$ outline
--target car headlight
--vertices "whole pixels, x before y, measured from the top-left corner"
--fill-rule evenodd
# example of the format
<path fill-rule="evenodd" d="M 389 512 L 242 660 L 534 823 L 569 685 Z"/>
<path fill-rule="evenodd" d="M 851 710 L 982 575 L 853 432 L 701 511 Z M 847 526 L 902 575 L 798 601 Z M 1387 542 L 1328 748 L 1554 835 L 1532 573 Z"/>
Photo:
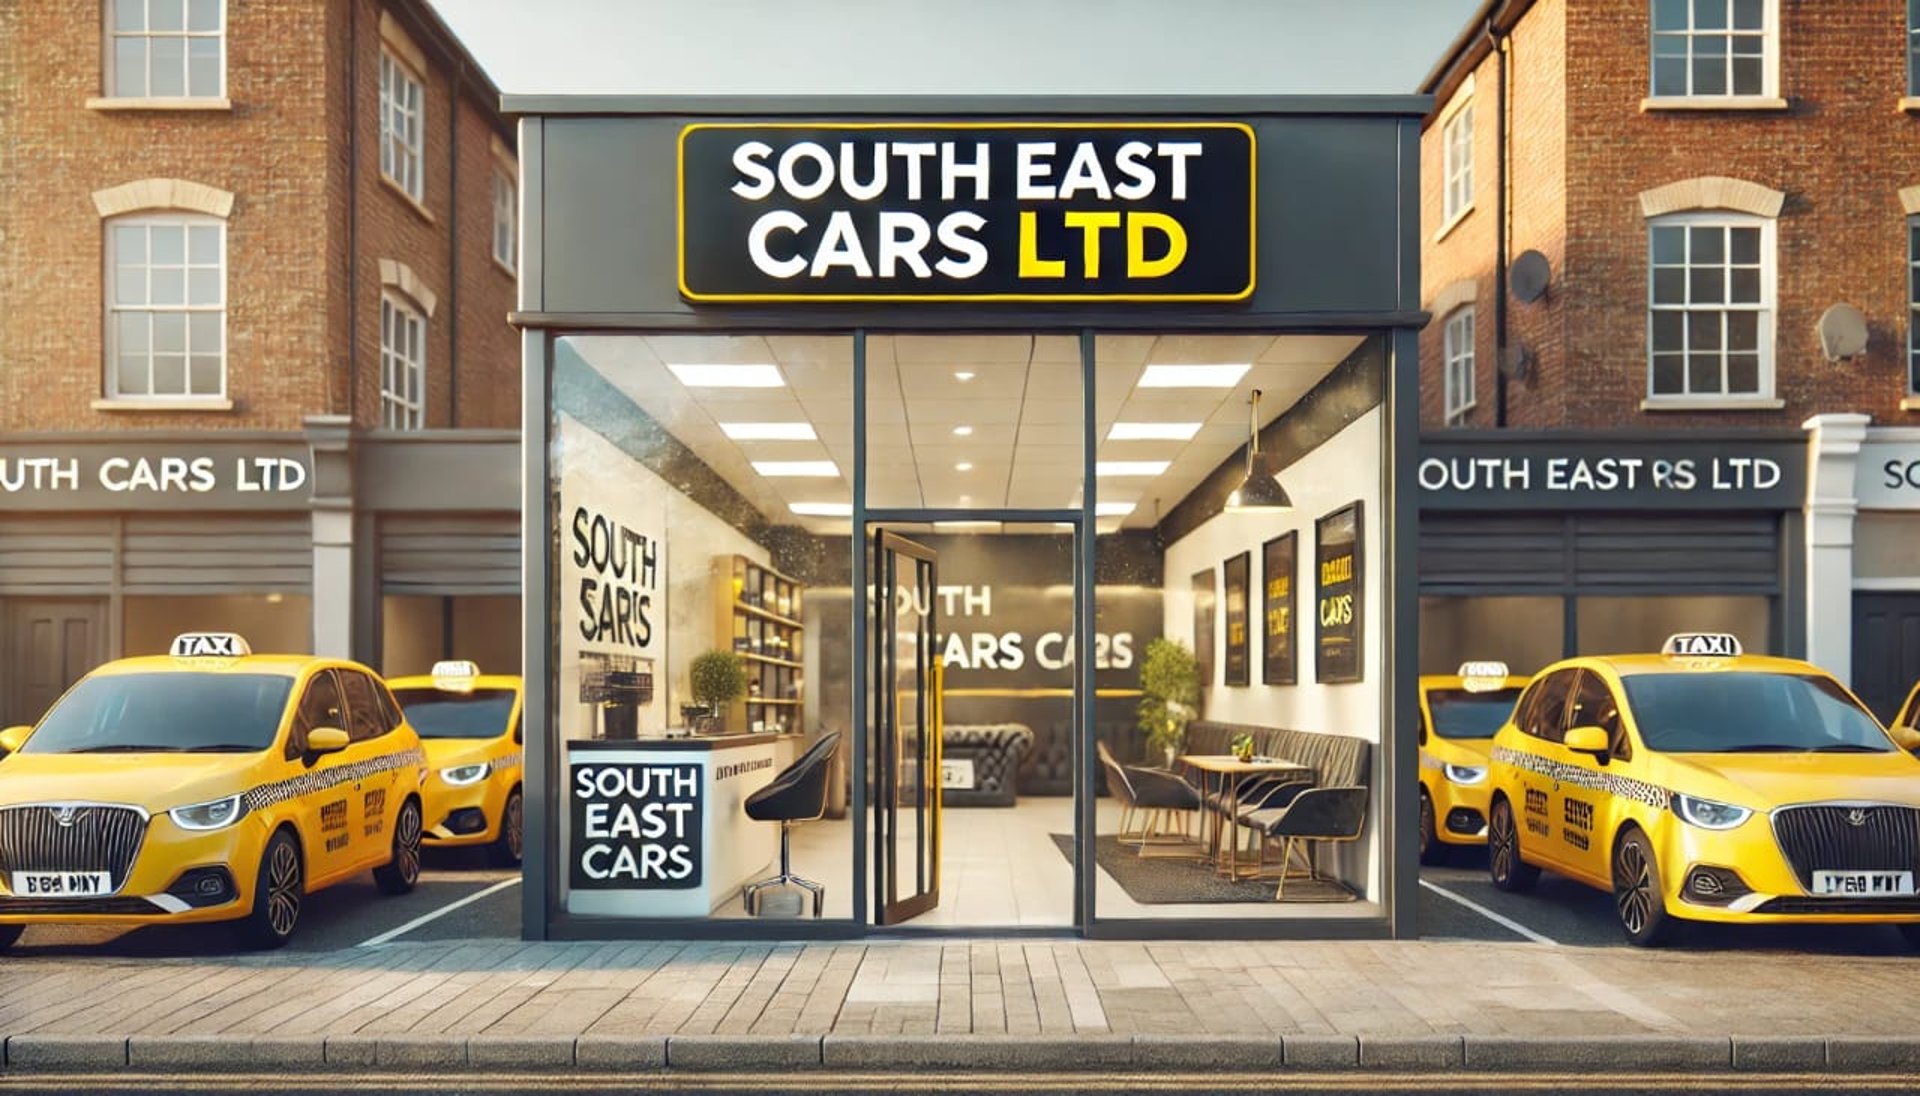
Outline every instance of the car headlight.
<path fill-rule="evenodd" d="M 1458 765 L 1448 763 L 1443 766 L 1444 775 L 1452 783 L 1459 785 L 1475 785 L 1485 782 L 1487 775 L 1487 767 Z"/>
<path fill-rule="evenodd" d="M 171 809 L 168 813 L 173 822 L 183 829 L 195 831 L 210 831 L 224 828 L 239 820 L 246 812 L 246 808 L 243 794 L 236 794 L 223 798 Z"/>
<path fill-rule="evenodd" d="M 458 766 L 440 770 L 440 776 L 444 782 L 452 786 L 462 786 L 474 784 L 486 778 L 491 772 L 491 763 L 482 763 Z"/>
<path fill-rule="evenodd" d="M 1672 802 L 1675 813 L 1689 824 L 1711 830 L 1727 830 L 1737 827 L 1746 821 L 1753 813 L 1751 809 L 1706 799 L 1675 793 Z"/>

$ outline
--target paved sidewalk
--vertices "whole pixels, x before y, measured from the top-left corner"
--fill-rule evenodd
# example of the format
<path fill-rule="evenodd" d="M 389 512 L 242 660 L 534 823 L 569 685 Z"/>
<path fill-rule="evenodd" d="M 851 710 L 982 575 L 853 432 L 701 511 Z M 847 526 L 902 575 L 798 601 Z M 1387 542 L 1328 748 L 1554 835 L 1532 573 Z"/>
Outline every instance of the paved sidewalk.
<path fill-rule="evenodd" d="M 187 959 L 0 957 L 0 1023 L 8 1070 L 133 1066 L 591 1066 L 729 1068 L 747 1064 L 1188 1068 L 1213 1062 L 1241 1068 L 1743 1068 L 1920 1070 L 1914 1008 L 1920 963 L 1910 957 L 1587 949 L 1476 942 L 1137 942 L 969 940 L 764 944 L 676 943 L 528 943 L 492 940 L 394 944 L 312 956 L 248 955 Z"/>

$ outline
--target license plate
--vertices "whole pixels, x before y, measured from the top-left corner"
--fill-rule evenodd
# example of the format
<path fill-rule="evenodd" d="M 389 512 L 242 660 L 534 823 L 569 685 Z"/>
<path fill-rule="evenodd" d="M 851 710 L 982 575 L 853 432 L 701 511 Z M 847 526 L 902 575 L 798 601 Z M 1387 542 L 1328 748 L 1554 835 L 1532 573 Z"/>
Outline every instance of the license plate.
<path fill-rule="evenodd" d="M 1866 897 L 1889 896 L 1910 896 L 1914 894 L 1914 873 L 1907 871 L 1894 872 L 1888 871 L 1814 871 L 1812 893 L 1819 895 Z"/>
<path fill-rule="evenodd" d="M 11 873 L 10 887 L 15 897 L 68 898 L 100 897 L 111 894 L 114 889 L 108 872 L 17 872 Z"/>

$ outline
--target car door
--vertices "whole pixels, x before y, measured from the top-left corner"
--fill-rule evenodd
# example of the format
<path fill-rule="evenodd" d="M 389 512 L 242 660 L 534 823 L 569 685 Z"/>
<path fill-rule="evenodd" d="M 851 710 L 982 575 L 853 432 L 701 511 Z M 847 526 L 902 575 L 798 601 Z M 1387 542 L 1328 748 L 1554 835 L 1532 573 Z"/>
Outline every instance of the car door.
<path fill-rule="evenodd" d="M 353 754 L 360 771 L 352 787 L 360 823 L 354 836 L 358 846 L 354 860 L 363 868 L 386 863 L 390 856 L 394 820 L 405 796 L 397 781 L 402 769 L 388 757 L 394 742 L 390 733 L 400 722 L 381 701 L 381 686 L 364 671 L 343 667 L 338 670 L 348 705 Z"/>
<path fill-rule="evenodd" d="M 1521 846 L 1527 861 L 1558 867 L 1565 860 L 1553 813 L 1558 786 L 1556 762 L 1564 755 L 1561 743 L 1566 727 L 1567 709 L 1579 671 L 1573 667 L 1552 672 L 1539 681 L 1516 718 L 1524 737 L 1519 748 L 1527 755 L 1521 763 L 1523 802 L 1514 805 L 1520 828 Z"/>
<path fill-rule="evenodd" d="M 1567 727 L 1597 726 L 1608 733 L 1609 751 L 1604 766 L 1597 757 L 1560 747 L 1559 757 L 1564 773 L 1555 790 L 1556 799 L 1550 804 L 1565 870 L 1570 874 L 1601 883 L 1609 879 L 1610 836 L 1619 821 L 1618 803 L 1611 790 L 1614 776 L 1633 759 L 1623 726 L 1621 705 L 1615 690 L 1596 669 L 1582 669 L 1574 686 L 1566 723 Z"/>
<path fill-rule="evenodd" d="M 360 855 L 355 834 L 359 831 L 358 805 L 350 783 L 351 749 L 316 755 L 307 751 L 306 738 L 313 729 L 328 727 L 351 733 L 350 720 L 338 678 L 331 668 L 321 668 L 310 675 L 303 689 L 285 750 L 285 758 L 293 772 L 277 786 L 279 797 L 291 805 L 303 839 L 309 884 L 352 870 Z"/>

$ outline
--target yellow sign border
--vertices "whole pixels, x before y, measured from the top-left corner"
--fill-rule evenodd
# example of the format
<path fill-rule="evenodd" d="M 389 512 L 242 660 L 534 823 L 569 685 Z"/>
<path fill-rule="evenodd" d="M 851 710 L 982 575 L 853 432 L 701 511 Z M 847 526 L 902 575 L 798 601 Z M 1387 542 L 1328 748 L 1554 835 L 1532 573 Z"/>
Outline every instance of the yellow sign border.
<path fill-rule="evenodd" d="M 1251 126 L 1241 121 L 1061 121 L 927 122 L 905 119 L 887 122 L 750 122 L 690 123 L 682 127 L 676 145 L 676 234 L 677 284 L 683 299 L 704 303 L 792 302 L 1026 302 L 1030 303 L 1077 302 L 1234 302 L 1247 300 L 1254 292 L 1257 276 L 1257 138 Z M 980 294 L 713 294 L 695 292 L 687 283 L 685 212 L 685 143 L 695 130 L 785 129 L 864 130 L 948 129 L 952 130 L 1005 129 L 1200 129 L 1241 131 L 1249 141 L 1248 204 L 1249 217 L 1247 285 L 1235 293 L 1195 294 L 1083 293 L 1053 294 L 986 293 Z"/>

